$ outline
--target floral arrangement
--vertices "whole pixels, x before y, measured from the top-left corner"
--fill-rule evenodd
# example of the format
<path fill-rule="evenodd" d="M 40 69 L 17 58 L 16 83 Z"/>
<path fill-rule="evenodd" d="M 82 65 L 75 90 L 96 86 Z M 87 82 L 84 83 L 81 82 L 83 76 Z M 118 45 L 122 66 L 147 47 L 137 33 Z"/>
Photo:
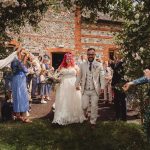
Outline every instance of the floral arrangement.
<path fill-rule="evenodd" d="M 54 73 L 47 77 L 47 78 L 46 82 L 52 85 L 53 89 L 54 90 L 55 90 L 57 86 L 61 83 L 61 75 L 59 71 L 57 69 Z"/>

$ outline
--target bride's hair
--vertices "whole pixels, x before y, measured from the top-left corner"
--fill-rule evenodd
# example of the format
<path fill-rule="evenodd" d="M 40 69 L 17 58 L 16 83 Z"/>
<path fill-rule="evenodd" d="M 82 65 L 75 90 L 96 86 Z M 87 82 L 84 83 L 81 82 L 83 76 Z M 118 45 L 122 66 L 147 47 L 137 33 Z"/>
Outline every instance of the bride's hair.
<path fill-rule="evenodd" d="M 61 69 L 62 68 L 74 67 L 75 65 L 75 63 L 72 53 L 66 53 L 64 56 L 63 60 L 59 68 Z M 70 63 L 69 64 L 65 61 L 69 58 L 70 58 Z"/>

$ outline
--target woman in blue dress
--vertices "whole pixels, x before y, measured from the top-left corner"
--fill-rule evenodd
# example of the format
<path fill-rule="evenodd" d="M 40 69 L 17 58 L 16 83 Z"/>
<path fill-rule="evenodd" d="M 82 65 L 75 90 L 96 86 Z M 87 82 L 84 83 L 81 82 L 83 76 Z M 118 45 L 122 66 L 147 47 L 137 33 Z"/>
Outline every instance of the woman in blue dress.
<path fill-rule="evenodd" d="M 28 71 L 26 67 L 25 66 L 26 63 L 28 58 L 27 54 L 26 54 L 22 52 L 18 52 L 18 59 L 16 59 L 11 63 L 12 73 L 13 71 L 12 82 L 12 88 L 13 106 L 13 110 L 17 118 L 18 119 L 24 122 L 32 122 L 27 118 L 26 117 L 26 113 L 29 109 L 29 100 L 27 88 L 26 78 L 26 74 Z"/>

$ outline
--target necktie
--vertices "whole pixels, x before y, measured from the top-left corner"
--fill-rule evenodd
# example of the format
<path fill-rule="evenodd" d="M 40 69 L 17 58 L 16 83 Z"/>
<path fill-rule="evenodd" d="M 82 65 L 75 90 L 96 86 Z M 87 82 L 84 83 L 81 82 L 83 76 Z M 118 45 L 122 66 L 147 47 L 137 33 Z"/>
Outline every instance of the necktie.
<path fill-rule="evenodd" d="M 92 69 L 92 62 L 90 62 L 89 67 L 90 72 Z"/>

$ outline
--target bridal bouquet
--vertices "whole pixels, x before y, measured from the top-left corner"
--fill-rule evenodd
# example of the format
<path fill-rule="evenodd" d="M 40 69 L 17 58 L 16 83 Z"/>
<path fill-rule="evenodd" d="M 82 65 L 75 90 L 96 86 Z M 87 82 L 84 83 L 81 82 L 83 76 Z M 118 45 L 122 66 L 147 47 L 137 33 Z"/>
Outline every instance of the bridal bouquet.
<path fill-rule="evenodd" d="M 62 75 L 57 69 L 54 74 L 54 79 L 53 88 L 55 92 L 58 86 L 59 86 L 61 82 Z"/>
<path fill-rule="evenodd" d="M 52 85 L 54 90 L 55 89 L 57 88 L 55 87 L 61 83 L 61 75 L 59 71 L 58 73 L 57 69 L 54 73 L 55 74 L 51 74 L 53 75 L 47 77 L 47 83 L 53 84 Z"/>

